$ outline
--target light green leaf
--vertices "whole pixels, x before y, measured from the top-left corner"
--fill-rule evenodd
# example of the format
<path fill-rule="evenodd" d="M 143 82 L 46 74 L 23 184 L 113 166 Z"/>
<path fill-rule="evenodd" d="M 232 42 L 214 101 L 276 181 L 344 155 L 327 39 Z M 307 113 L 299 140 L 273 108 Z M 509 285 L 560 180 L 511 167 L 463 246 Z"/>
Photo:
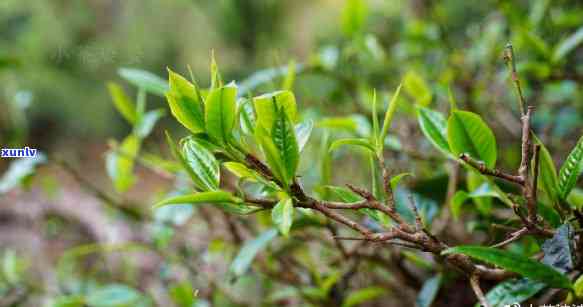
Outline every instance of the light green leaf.
<path fill-rule="evenodd" d="M 447 122 L 443 115 L 439 112 L 431 110 L 432 109 L 421 107 L 417 107 L 417 117 L 421 130 L 425 136 L 432 144 L 436 148 L 443 153 L 449 156 L 451 155 L 449 145 L 447 139 Z"/>
<path fill-rule="evenodd" d="M 237 177 L 242 178 L 248 179 L 252 181 L 257 181 L 257 178 L 258 174 L 253 171 L 243 164 L 242 163 L 234 162 L 226 162 L 222 164 L 226 168 L 232 173 L 236 175 Z"/>
<path fill-rule="evenodd" d="M 487 167 L 492 168 L 496 165 L 497 151 L 496 140 L 493 133 L 483 120 L 476 114 L 470 112 L 457 110 L 452 112 L 451 116 L 449 117 L 447 130 L 448 138 L 448 143 L 452 152 L 457 156 L 463 153 L 466 153 L 473 158 L 484 162 Z"/>
<path fill-rule="evenodd" d="M 517 273 L 527 278 L 543 282 L 552 287 L 568 289 L 572 287 L 571 281 L 564 275 L 553 268 L 522 255 L 490 247 L 476 246 L 460 246 L 448 249 L 441 253 L 444 255 L 458 253 L 466 255 L 476 259 L 496 265 L 509 271 Z"/>
<path fill-rule="evenodd" d="M 149 72 L 142 70 L 138 69 L 126 68 L 120 68 L 118 71 L 119 75 L 130 83 L 139 88 L 141 88 L 150 93 L 163 97 L 169 89 L 167 82 L 161 78 Z"/>
<path fill-rule="evenodd" d="M 542 142 L 533 134 L 534 142 L 541 146 L 539 158 L 539 166 L 538 187 L 544 191 L 549 197 L 552 203 L 556 204 L 559 198 L 559 186 L 557 173 L 553 159 L 549 152 Z M 533 160 L 532 165 L 535 165 Z"/>
<path fill-rule="evenodd" d="M 211 53 L 211 64 L 210 68 L 211 74 L 211 82 L 210 89 L 208 90 L 212 91 L 217 89 L 221 87 L 223 87 L 223 82 L 220 73 L 218 65 L 215 58 L 214 51 L 214 49 Z"/>
<path fill-rule="evenodd" d="M 427 106 L 431 103 L 432 97 L 431 90 L 424 79 L 416 72 L 411 70 L 406 73 L 403 80 L 403 85 L 406 92 L 409 96 L 413 97 L 418 105 L 423 106 Z"/>
<path fill-rule="evenodd" d="M 86 299 L 86 304 L 92 307 L 126 307 L 133 306 L 141 299 L 141 295 L 138 291 L 123 284 L 110 284 L 89 293 Z"/>
<path fill-rule="evenodd" d="M 310 136 L 313 129 L 314 124 L 312 120 L 310 120 L 300 123 L 295 126 L 295 133 L 298 145 L 299 151 L 301 152 L 309 139 Z"/>
<path fill-rule="evenodd" d="M 169 69 L 168 68 L 170 89 L 166 96 L 169 106 L 174 117 L 185 127 L 193 133 L 200 133 L 205 132 L 205 124 L 203 100 L 197 85 L 190 82 L 178 74 Z"/>
<path fill-rule="evenodd" d="M 267 131 L 271 131 L 278 114 L 278 110 L 282 108 L 292 123 L 297 122 L 297 109 L 295 97 L 291 91 L 278 91 L 276 92 L 270 93 L 255 97 L 253 99 L 257 116 L 257 124 L 262 126 Z"/>
<path fill-rule="evenodd" d="M 293 218 L 294 208 L 292 200 L 287 197 L 278 202 L 272 210 L 271 215 L 272 222 L 277 226 L 281 234 L 287 237 L 293 222 Z"/>
<path fill-rule="evenodd" d="M 577 143 L 570 153 L 567 157 L 560 170 L 559 175 L 559 195 L 562 200 L 566 200 L 569 194 L 576 184 L 579 176 L 583 171 L 583 135 Z"/>
<path fill-rule="evenodd" d="M 556 62 L 562 59 L 577 47 L 583 40 L 583 25 L 576 32 L 572 34 L 562 41 L 555 47 L 552 59 L 555 63 Z"/>
<path fill-rule="evenodd" d="M 282 82 L 282 89 L 287 90 L 292 90 L 295 81 L 296 75 L 296 65 L 294 60 L 290 60 L 287 67 L 287 74 L 286 74 L 284 79 Z"/>
<path fill-rule="evenodd" d="M 236 101 L 237 89 L 236 84 L 233 83 L 210 91 L 206 100 L 205 120 L 206 130 L 209 136 L 219 144 L 227 144 L 232 137 L 232 133 L 236 118 Z"/>
<path fill-rule="evenodd" d="M 253 135 L 255 130 L 256 122 L 256 118 L 252 102 L 247 99 L 243 99 L 239 104 L 238 110 L 240 123 L 242 132 L 249 135 Z"/>
<path fill-rule="evenodd" d="M 362 138 L 348 138 L 346 139 L 342 139 L 334 141 L 330 146 L 329 149 L 330 152 L 335 150 L 340 147 L 344 145 L 351 145 L 361 147 L 368 150 L 374 154 L 376 151 L 375 152 L 375 147 L 371 144 L 370 140 Z"/>
<path fill-rule="evenodd" d="M 278 231 L 275 229 L 271 229 L 264 232 L 257 237 L 252 240 L 245 242 L 245 243 L 231 264 L 229 271 L 236 278 L 240 277 L 247 271 L 256 255 L 270 243 L 277 235 Z"/>
<path fill-rule="evenodd" d="M 149 111 L 143 115 L 139 118 L 134 129 L 134 134 L 138 137 L 142 139 L 146 138 L 151 132 L 158 120 L 165 115 L 165 111 L 162 109 L 155 110 Z"/>
<path fill-rule="evenodd" d="M 381 296 L 386 293 L 386 289 L 379 287 L 368 287 L 351 292 L 346 298 L 343 303 L 341 307 L 348 307 L 357 306 L 369 301 L 373 300 Z"/>
<path fill-rule="evenodd" d="M 220 204 L 224 203 L 235 204 L 239 204 L 244 201 L 232 195 L 231 193 L 223 191 L 210 191 L 208 192 L 203 192 L 192 194 L 183 195 L 170 197 L 159 202 L 154 205 L 154 209 L 156 209 L 167 205 L 180 204 L 194 204 L 207 203 Z"/>
<path fill-rule="evenodd" d="M 362 137 L 369 137 L 371 133 L 371 127 L 370 123 L 367 118 L 359 114 L 354 114 L 354 115 L 343 117 L 331 117 L 325 118 L 316 123 L 318 127 L 341 130 L 344 130 L 348 132 L 353 133 Z"/>
<path fill-rule="evenodd" d="M 110 95 L 117 110 L 130 124 L 135 124 L 137 121 L 137 113 L 135 104 L 132 101 L 126 94 L 122 87 L 117 84 L 113 82 L 109 82 L 107 85 Z"/>
<path fill-rule="evenodd" d="M 583 298 L 583 275 L 581 275 L 576 281 L 574 285 L 574 292 L 576 297 L 580 299 Z M 574 301 L 573 293 L 570 292 L 568 295 L 566 300 L 565 303 L 570 304 Z"/>
<path fill-rule="evenodd" d="M 394 176 L 390 179 L 391 190 L 396 191 L 398 185 L 401 180 L 408 176 L 412 176 L 414 174 L 407 172 L 406 173 L 402 173 Z"/>
<path fill-rule="evenodd" d="M 182 149 L 182 154 L 186 162 L 201 184 L 200 188 L 203 190 L 214 190 L 218 189 L 220 181 L 220 169 L 219 164 L 213 154 L 206 148 L 197 141 L 192 138 L 187 138 L 183 140 Z"/>
<path fill-rule="evenodd" d="M 401 90 L 402 84 L 401 82 L 397 88 L 390 101 L 386 112 L 385 115 L 381 132 L 380 138 L 378 142 L 380 145 L 381 143 L 381 149 L 384 144 L 384 141 L 388 133 L 392 120 L 397 109 L 399 95 Z"/>
<path fill-rule="evenodd" d="M 442 274 L 438 274 L 425 281 L 416 299 L 417 307 L 430 307 L 438 292 L 441 285 L 442 278 Z"/>
<path fill-rule="evenodd" d="M 299 163 L 299 149 L 296 138 L 294 128 L 292 124 L 284 111 L 281 107 L 278 111 L 271 133 L 273 143 L 278 151 L 282 164 L 285 170 L 285 182 L 290 183 L 293 179 Z"/>
<path fill-rule="evenodd" d="M 136 135 L 132 134 L 125 138 L 121 145 L 109 151 L 106 156 L 106 169 L 109 176 L 113 182 L 115 187 L 118 192 L 125 192 L 135 183 L 135 177 L 133 173 L 134 165 L 134 160 L 138 153 L 141 146 L 141 140 Z"/>
<path fill-rule="evenodd" d="M 356 34 L 361 33 L 364 31 L 366 20 L 368 13 L 368 9 L 366 4 L 364 0 L 347 0 L 345 5 L 342 11 L 341 20 L 341 24 L 343 32 L 348 36 L 352 36 Z"/>
<path fill-rule="evenodd" d="M 47 160 L 46 156 L 38 151 L 34 157 L 30 158 L 25 158 L 16 160 L 11 163 L 8 169 L 0 178 L 0 195 L 6 193 L 10 190 L 25 182 L 28 178 L 34 174 L 36 169 L 39 165 L 44 164 Z"/>

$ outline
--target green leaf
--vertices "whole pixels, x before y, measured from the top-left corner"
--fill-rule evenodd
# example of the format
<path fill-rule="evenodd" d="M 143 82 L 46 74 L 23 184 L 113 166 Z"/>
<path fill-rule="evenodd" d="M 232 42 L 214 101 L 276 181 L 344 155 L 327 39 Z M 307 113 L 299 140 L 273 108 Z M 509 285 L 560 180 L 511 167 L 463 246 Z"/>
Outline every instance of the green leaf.
<path fill-rule="evenodd" d="M 120 68 L 118 71 L 119 75 L 130 83 L 139 88 L 141 88 L 150 93 L 163 97 L 169 89 L 167 82 L 161 78 L 156 75 L 146 71 L 138 69 L 126 68 Z"/>
<path fill-rule="evenodd" d="M 511 279 L 498 284 L 486 294 L 486 298 L 490 305 L 495 307 L 510 306 L 513 304 L 518 304 L 530 298 L 545 288 L 545 284 L 525 278 L 519 279 Z M 478 303 L 475 307 L 479 307 Z"/>
<path fill-rule="evenodd" d="M 169 291 L 170 296 L 175 304 L 179 307 L 193 307 L 196 301 L 197 290 L 194 290 L 192 285 L 188 280 L 183 282 L 177 283 L 170 286 Z"/>
<path fill-rule="evenodd" d="M 141 146 L 141 142 L 140 138 L 133 134 L 128 135 L 121 144 L 121 145 L 109 151 L 106 156 L 106 169 L 109 176 L 113 182 L 115 189 L 119 192 L 125 192 L 135 183 L 135 177 L 133 173 L 134 165 L 134 160 L 138 153 Z"/>
<path fill-rule="evenodd" d="M 346 203 L 352 203 L 360 201 L 364 200 L 363 199 L 363 198 L 347 188 L 334 186 L 324 186 L 323 188 L 327 191 L 328 191 L 330 195 L 334 197 L 334 198 Z"/>
<path fill-rule="evenodd" d="M 345 5 L 342 11 L 341 20 L 341 26 L 344 33 L 348 36 L 352 36 L 356 34 L 361 33 L 364 31 L 366 20 L 368 13 L 368 9 L 366 4 L 364 0 L 347 0 Z"/>
<path fill-rule="evenodd" d="M 45 155 L 39 152 L 34 156 L 36 157 L 20 159 L 13 161 L 10 165 L 8 169 L 0 178 L 0 195 L 4 194 L 21 184 L 25 183 L 27 179 L 31 177 L 35 172 L 36 168 L 40 165 L 45 163 L 47 159 Z"/>
<path fill-rule="evenodd" d="M 211 82 L 210 89 L 208 90 L 212 91 L 217 89 L 223 86 L 223 83 L 215 57 L 214 53 L 214 49 L 211 53 L 211 64 L 210 68 L 211 74 Z"/>
<path fill-rule="evenodd" d="M 141 139 L 145 138 L 150 134 L 158 120 L 165 115 L 165 111 L 162 109 L 158 109 L 156 110 L 149 111 L 142 115 L 138 120 L 134 128 L 134 134 Z"/>
<path fill-rule="evenodd" d="M 267 161 L 267 163 L 275 178 L 283 184 L 287 186 L 289 182 L 287 182 L 287 173 L 286 168 L 283 163 L 278 150 L 272 139 L 262 126 L 257 126 L 255 132 L 255 137 L 261 148 Z"/>
<path fill-rule="evenodd" d="M 342 307 L 348 307 L 357 306 L 369 301 L 373 300 L 381 296 L 386 293 L 386 289 L 380 287 L 376 287 L 372 286 L 374 287 L 369 287 L 357 290 L 350 293 L 343 302 Z"/>
<path fill-rule="evenodd" d="M 172 114 L 181 124 L 193 133 L 200 133 L 205 132 L 205 124 L 203 100 L 197 85 L 190 82 L 178 74 L 169 69 L 168 68 L 170 89 L 166 96 Z"/>
<path fill-rule="evenodd" d="M 107 85 L 111 97 L 112 97 L 114 105 L 120 114 L 131 124 L 135 124 L 137 121 L 137 114 L 136 107 L 129 97 L 126 94 L 122 87 L 117 84 L 113 82 L 109 82 Z"/>
<path fill-rule="evenodd" d="M 218 143 L 222 145 L 226 144 L 232 139 L 232 133 L 236 118 L 236 103 L 237 87 L 233 82 L 227 85 L 210 91 L 206 100 L 205 120 L 206 130 L 209 136 Z"/>
<path fill-rule="evenodd" d="M 54 307 L 84 307 L 85 305 L 85 299 L 83 296 L 77 295 L 69 295 L 67 296 L 61 296 L 56 298 L 54 302 L 51 306 Z"/>
<path fill-rule="evenodd" d="M 278 231 L 275 229 L 270 229 L 260 234 L 258 237 L 246 242 L 245 243 L 231 264 L 229 271 L 236 279 L 246 273 L 256 255 L 270 243 L 277 235 Z"/>
<path fill-rule="evenodd" d="M 398 104 L 398 100 L 402 85 L 402 82 L 397 88 L 390 101 L 384 118 L 383 125 L 378 143 L 382 146 L 384 145 L 384 141 L 388 133 L 392 120 L 397 109 Z"/>
<path fill-rule="evenodd" d="M 92 307 L 126 307 L 133 306 L 141 299 L 141 295 L 138 291 L 123 284 L 110 284 L 108 285 L 93 291 L 86 297 L 86 304 Z"/>
<path fill-rule="evenodd" d="M 299 151 L 301 152 L 309 139 L 310 136 L 313 129 L 314 124 L 312 120 L 310 120 L 300 123 L 295 126 L 295 133 L 298 145 Z"/>
<path fill-rule="evenodd" d="M 403 81 L 403 85 L 405 90 L 407 94 L 415 99 L 416 103 L 420 106 L 427 106 L 431 103 L 432 97 L 431 90 L 424 79 L 415 71 L 408 71 L 404 77 Z"/>
<path fill-rule="evenodd" d="M 192 171 L 196 176 L 200 184 L 199 188 L 203 190 L 217 190 L 220 182 L 220 169 L 219 164 L 213 154 L 206 148 L 197 141 L 192 138 L 187 138 L 183 140 L 182 149 L 182 154 L 186 162 Z"/>
<path fill-rule="evenodd" d="M 296 138 L 294 128 L 292 124 L 284 111 L 281 107 L 278 111 L 271 133 L 273 143 L 278 151 L 281 162 L 285 170 L 284 176 L 285 182 L 292 182 L 299 163 L 299 149 Z"/>
<path fill-rule="evenodd" d="M 351 145 L 361 147 L 368 150 L 374 154 L 376 151 L 375 152 L 375 147 L 371 144 L 370 140 L 363 138 L 348 138 L 346 139 L 342 139 L 334 141 L 330 146 L 329 149 L 330 152 L 335 150 L 340 147 L 344 145 Z"/>
<path fill-rule="evenodd" d="M 556 62 L 562 59 L 566 56 L 578 46 L 583 40 L 583 25 L 576 32 L 572 34 L 562 41 L 555 47 L 552 58 L 553 61 Z"/>
<path fill-rule="evenodd" d="M 457 156 L 465 152 L 473 158 L 484 162 L 486 166 L 490 168 L 494 167 L 496 163 L 497 151 L 496 140 L 493 133 L 479 115 L 470 112 L 457 110 L 452 112 L 451 116 L 449 117 L 447 130 L 448 138 L 448 143 L 452 152 Z"/>
<path fill-rule="evenodd" d="M 239 204 L 243 202 L 242 200 L 232 195 L 231 193 L 223 191 L 211 191 L 207 192 L 203 192 L 192 194 L 183 195 L 170 197 L 159 202 L 154 205 L 154 209 L 169 205 L 178 204 L 192 204 L 209 203 L 220 204 L 222 203 Z"/>
<path fill-rule="evenodd" d="M 294 208 L 292 200 L 287 197 L 278 202 L 271 212 L 271 218 L 273 222 L 278 228 L 281 234 L 287 237 L 293 222 L 293 218 Z"/>
<path fill-rule="evenodd" d="M 438 274 L 425 281 L 416 299 L 417 307 L 430 307 L 438 293 L 441 285 L 442 278 L 442 274 Z"/>
<path fill-rule="evenodd" d="M 226 168 L 232 173 L 236 175 L 237 177 L 242 178 L 248 179 L 252 181 L 257 181 L 258 174 L 254 171 L 248 168 L 248 167 L 241 163 L 235 162 L 226 162 L 222 164 Z"/>
<path fill-rule="evenodd" d="M 241 127 L 242 132 L 248 135 L 253 135 L 255 130 L 256 122 L 256 118 L 252 102 L 247 99 L 243 99 L 239 104 L 238 111 L 239 115 L 239 119 Z"/>
<path fill-rule="evenodd" d="M 463 191 L 457 191 L 452 199 L 450 206 L 452 215 L 456 221 L 461 214 L 462 205 L 469 199 L 474 199 L 478 207 L 478 210 L 484 214 L 488 214 L 490 209 L 491 203 L 488 198 L 492 198 L 492 197 L 501 199 L 502 198 L 499 192 L 494 188 L 490 182 L 484 182 L 470 193 Z"/>
<path fill-rule="evenodd" d="M 292 90 L 296 77 L 296 64 L 294 60 L 290 60 L 287 67 L 287 72 L 283 81 L 282 82 L 282 89 L 287 90 Z"/>
<path fill-rule="evenodd" d="M 576 281 L 574 285 L 574 292 L 575 296 L 579 299 L 583 298 L 583 275 L 581 275 Z M 570 304 L 574 301 L 573 294 L 571 291 L 568 295 L 566 300 L 565 303 Z"/>
<path fill-rule="evenodd" d="M 542 261 L 545 264 L 551 266 L 562 273 L 569 272 L 574 268 L 574 261 L 573 257 L 574 251 L 571 245 L 574 236 L 572 228 L 570 224 L 564 224 L 557 229 L 555 234 L 551 239 L 547 239 L 542 245 L 542 249 L 544 252 L 544 257 Z"/>
<path fill-rule="evenodd" d="M 449 156 L 451 154 L 449 146 L 447 139 L 447 122 L 443 115 L 439 112 L 431 110 L 432 109 L 421 107 L 417 107 L 417 118 L 422 132 L 425 136 L 431 143 L 433 146 L 443 153 Z"/>
<path fill-rule="evenodd" d="M 406 173 L 402 173 L 394 176 L 390 179 L 391 190 L 396 191 L 398 185 L 401 180 L 408 176 L 412 176 L 414 174 L 407 172 Z"/>
<path fill-rule="evenodd" d="M 331 117 L 325 118 L 319 121 L 316 126 L 320 127 L 327 128 L 335 130 L 344 130 L 362 137 L 369 137 L 371 133 L 371 128 L 369 120 L 365 117 L 359 114 L 354 114 L 354 115 L 343 117 Z"/>
<path fill-rule="evenodd" d="M 297 109 L 295 97 L 291 91 L 278 91 L 276 92 L 270 93 L 255 97 L 253 99 L 257 116 L 257 124 L 262 126 L 267 131 L 272 131 L 273 124 L 274 124 L 278 115 L 278 111 L 281 107 L 293 124 L 297 121 Z"/>
<path fill-rule="evenodd" d="M 544 191 L 549 197 L 553 204 L 557 203 L 559 196 L 559 186 L 557 173 L 553 159 L 549 152 L 542 142 L 533 134 L 534 142 L 541 146 L 539 158 L 539 166 L 538 187 Z M 532 165 L 535 165 L 533 160 Z"/>
<path fill-rule="evenodd" d="M 567 157 L 560 170 L 559 175 L 559 195 L 562 200 L 566 200 L 569 194 L 576 184 L 579 176 L 583 171 L 583 135 L 577 143 L 573 149 Z"/>
<path fill-rule="evenodd" d="M 496 265 L 509 271 L 517 273 L 527 278 L 543 282 L 552 287 L 568 289 L 572 287 L 571 281 L 567 277 L 551 267 L 548 266 L 522 255 L 494 248 L 479 246 L 460 246 L 448 249 L 441 253 L 444 255 L 458 253 L 466 255 L 476 259 Z"/>

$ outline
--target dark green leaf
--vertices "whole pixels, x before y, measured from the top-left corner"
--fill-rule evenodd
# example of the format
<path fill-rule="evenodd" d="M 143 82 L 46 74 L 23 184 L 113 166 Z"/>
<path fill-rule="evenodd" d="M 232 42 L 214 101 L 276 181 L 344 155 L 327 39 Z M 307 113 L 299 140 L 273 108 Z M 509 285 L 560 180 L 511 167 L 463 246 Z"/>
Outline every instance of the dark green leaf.
<path fill-rule="evenodd" d="M 285 170 L 284 176 L 285 182 L 290 183 L 293 179 L 299 163 L 299 148 L 297 142 L 293 125 L 281 107 L 278 111 L 277 116 L 272 128 L 271 134 L 273 142 L 279 154 L 283 166 Z"/>
<path fill-rule="evenodd" d="M 450 150 L 449 145 L 447 139 L 447 122 L 443 115 L 440 113 L 427 108 L 421 107 L 417 107 L 417 118 L 421 129 L 426 138 L 432 143 L 432 145 L 445 154 L 450 155 Z"/>
<path fill-rule="evenodd" d="M 466 255 L 479 260 L 493 264 L 505 269 L 519 274 L 525 277 L 543 282 L 555 288 L 563 288 L 567 289 L 572 287 L 571 281 L 567 277 L 551 267 L 531 259 L 522 255 L 490 247 L 476 246 L 458 246 L 447 250 L 442 253 L 443 255 L 458 253 Z"/>
<path fill-rule="evenodd" d="M 447 130 L 448 136 L 448 143 L 452 152 L 457 156 L 463 153 L 467 153 L 473 158 L 484 162 L 486 166 L 490 168 L 494 167 L 496 163 L 497 151 L 496 140 L 493 133 L 479 115 L 470 112 L 454 110 L 448 121 L 448 126 Z"/>
<path fill-rule="evenodd" d="M 577 143 L 566 159 L 561 168 L 559 174 L 559 195 L 562 200 L 566 200 L 569 194 L 576 184 L 578 179 L 580 175 L 583 171 L 583 135 Z"/>
<path fill-rule="evenodd" d="M 545 241 L 542 246 L 542 250 L 544 251 L 544 258 L 542 262 L 547 265 L 551 266 L 561 273 L 569 272 L 574 268 L 573 251 L 574 251 L 570 243 L 573 242 L 573 231 L 570 224 L 564 224 L 556 230 L 555 234 L 552 238 Z"/>
<path fill-rule="evenodd" d="M 486 298 L 490 305 L 494 307 L 512 306 L 514 304 L 520 303 L 528 299 L 538 293 L 545 287 L 544 283 L 535 281 L 525 278 L 519 279 L 511 279 L 498 284 L 486 294 Z"/>

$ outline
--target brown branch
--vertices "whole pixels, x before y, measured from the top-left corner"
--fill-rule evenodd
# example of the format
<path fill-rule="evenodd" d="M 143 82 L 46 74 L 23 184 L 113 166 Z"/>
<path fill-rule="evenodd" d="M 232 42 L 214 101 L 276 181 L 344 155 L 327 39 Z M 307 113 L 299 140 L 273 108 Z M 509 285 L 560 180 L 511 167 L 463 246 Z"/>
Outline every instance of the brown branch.
<path fill-rule="evenodd" d="M 483 162 L 475 160 L 465 153 L 463 153 L 458 157 L 472 167 L 477 170 L 481 173 L 485 175 L 491 176 L 503 179 L 512 183 L 514 183 L 522 186 L 525 180 L 519 176 L 511 175 L 503 172 L 497 169 L 491 169 L 487 168 Z"/>
<path fill-rule="evenodd" d="M 470 282 L 471 286 L 479 301 L 481 306 L 484 307 L 490 307 L 490 305 L 487 300 L 483 292 L 480 287 L 479 282 L 479 276 L 475 274 L 470 277 Z"/>

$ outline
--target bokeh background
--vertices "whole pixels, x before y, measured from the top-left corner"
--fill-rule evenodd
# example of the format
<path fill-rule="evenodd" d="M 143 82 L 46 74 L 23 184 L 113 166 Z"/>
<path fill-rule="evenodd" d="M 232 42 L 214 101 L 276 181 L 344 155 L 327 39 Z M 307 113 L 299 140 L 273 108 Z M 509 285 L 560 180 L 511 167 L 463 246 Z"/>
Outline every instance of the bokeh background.
<path fill-rule="evenodd" d="M 498 136 L 500 167 L 509 168 L 519 161 L 517 105 L 502 56 L 507 41 L 513 43 L 527 100 L 537 108 L 533 126 L 559 162 L 579 138 L 583 124 L 583 3 L 573 0 L 501 1 L 421 0 L 399 1 L 367 0 L 364 6 L 349 7 L 353 1 L 333 0 L 1 0 L 0 5 L 0 147 L 34 147 L 44 152 L 50 160 L 20 188 L 6 180 L 0 191 L 0 256 L 3 264 L 0 276 L 0 306 L 39 306 L 52 303 L 58 297 L 92 283 L 115 282 L 137 288 L 151 298 L 150 305 L 170 306 L 172 301 L 166 287 L 185 279 L 205 298 L 198 303 L 217 306 L 270 304 L 276 302 L 274 286 L 248 278 L 231 285 L 223 276 L 236 248 L 220 211 L 187 209 L 158 216 L 149 209 L 154 200 L 173 188 L 173 181 L 143 166 L 136 165 L 136 185 L 126 193 L 116 192 L 106 173 L 104 156 L 113 140 L 121 140 L 130 129 L 113 105 L 105 84 L 109 81 L 119 82 L 133 98 L 138 91 L 120 77 L 119 68 L 140 68 L 166 79 L 168 67 L 187 76 L 189 65 L 201 86 L 208 86 L 210 56 L 213 51 L 225 79 L 248 85 L 261 80 L 248 94 L 258 94 L 279 88 L 280 77 L 266 77 L 266 70 L 298 64 L 294 88 L 304 118 L 314 118 L 320 130 L 339 127 L 357 135 L 370 126 L 371 94 L 375 88 L 384 105 L 403 78 L 409 80 L 392 137 L 395 143 L 390 148 L 395 169 L 415 172 L 412 188 L 439 203 L 444 199 L 447 181 L 445 167 L 435 166 L 439 155 L 421 136 L 412 108 L 416 102 L 446 111 L 453 95 L 459 107 L 482 114 Z M 349 179 L 359 183 L 367 183 L 361 159 L 343 152 L 333 159 L 343 167 L 334 169 L 331 181 L 342 185 Z M 144 242 L 171 247 L 168 255 L 160 252 L 110 253 L 102 257 L 93 255 L 101 244 Z M 163 131 L 185 134 L 171 116 L 164 117 L 144 145 L 143 152 L 167 154 Z M 302 167 L 307 186 L 314 187 L 321 178 L 317 143 L 303 158 Z M 72 266 L 64 257 L 73 253 L 80 263 L 84 273 L 63 287 L 60 272 Z M 148 108 L 167 108 L 164 98 L 148 94 Z M 104 205 L 102 192 L 113 196 L 123 207 Z M 7 172 L 11 160 L 0 159 L 0 173 Z M 339 120 L 354 114 L 365 115 L 349 121 Z M 301 300 L 290 298 L 287 304 L 302 304 Z M 318 132 L 315 141 L 324 137 L 325 132 Z"/>

